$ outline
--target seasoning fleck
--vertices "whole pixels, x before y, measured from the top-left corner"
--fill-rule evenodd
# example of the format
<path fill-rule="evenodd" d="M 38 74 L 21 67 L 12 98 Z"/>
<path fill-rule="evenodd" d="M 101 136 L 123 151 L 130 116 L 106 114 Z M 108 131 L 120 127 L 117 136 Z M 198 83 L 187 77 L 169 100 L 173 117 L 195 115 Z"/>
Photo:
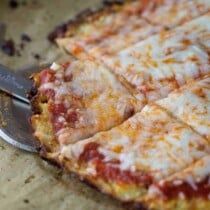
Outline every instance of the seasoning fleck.
<path fill-rule="evenodd" d="M 6 40 L 2 43 L 1 48 L 3 52 L 9 56 L 14 56 L 15 54 L 15 45 L 13 40 L 11 39 L 7 40 Z"/>
<path fill-rule="evenodd" d="M 37 60 L 39 60 L 41 58 L 39 54 L 34 54 L 34 58 Z"/>
<path fill-rule="evenodd" d="M 28 34 L 24 33 L 21 35 L 21 40 L 27 42 L 31 42 L 32 40 L 30 36 Z"/>
<path fill-rule="evenodd" d="M 27 199 L 22 200 L 25 202 L 23 203 L 29 203 L 29 200 Z"/>
<path fill-rule="evenodd" d="M 16 9 L 19 5 L 17 1 L 15 0 L 10 0 L 9 3 L 9 7 L 12 9 Z"/>
<path fill-rule="evenodd" d="M 24 182 L 26 184 L 30 183 L 35 177 L 36 176 L 32 175 L 28 177 Z"/>

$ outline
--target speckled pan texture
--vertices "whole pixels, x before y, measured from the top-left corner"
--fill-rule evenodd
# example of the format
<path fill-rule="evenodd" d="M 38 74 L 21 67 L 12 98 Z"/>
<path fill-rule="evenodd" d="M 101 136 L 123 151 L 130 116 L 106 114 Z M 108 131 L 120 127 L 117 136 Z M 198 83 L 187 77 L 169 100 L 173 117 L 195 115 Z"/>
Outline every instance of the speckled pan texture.
<path fill-rule="evenodd" d="M 74 210 L 125 210 L 120 203 L 102 194 L 81 182 L 72 175 L 63 175 L 59 169 L 50 165 L 44 161 L 42 161 L 38 155 L 23 152 L 7 144 L 0 140 L 0 210 L 30 210 L 35 209 L 44 210 L 48 209 L 55 210 L 65 210 L 69 209 Z M 24 1 L 20 0 L 19 2 L 26 2 L 26 5 L 20 5 L 15 9 L 11 9 L 8 5 L 9 0 L 0 0 L 0 39 L 2 43 L 2 38 L 14 40 L 17 50 L 21 41 L 21 34 L 26 32 L 31 38 L 32 42 L 26 42 L 24 49 L 20 51 L 21 56 L 16 55 L 11 57 L 6 55 L 0 50 L 1 63 L 8 66 L 13 69 L 21 72 L 21 69 L 30 66 L 51 62 L 64 56 L 59 49 L 48 42 L 47 37 L 48 33 L 57 25 L 63 21 L 67 20 L 83 9 L 91 7 L 97 7 L 99 4 L 99 0 L 90 0 L 86 1 L 82 0 L 64 0 L 60 1 L 52 0 L 32 0 Z M 1 95 L 0 100 L 9 107 L 10 99 L 6 98 Z M 34 59 L 34 54 L 40 54 L 40 60 Z M 0 113 L 0 126 L 4 126 L 4 119 L 1 119 Z M 2 25 L 6 25 L 6 30 L 3 34 Z"/>

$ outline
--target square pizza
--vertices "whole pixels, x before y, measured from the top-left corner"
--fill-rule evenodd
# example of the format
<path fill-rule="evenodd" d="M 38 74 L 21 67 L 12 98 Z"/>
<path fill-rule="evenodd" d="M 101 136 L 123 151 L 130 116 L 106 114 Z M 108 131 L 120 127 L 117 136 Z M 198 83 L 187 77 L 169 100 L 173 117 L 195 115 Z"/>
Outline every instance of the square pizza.
<path fill-rule="evenodd" d="M 109 1 L 99 10 L 88 10 L 79 14 L 76 18 L 61 26 L 51 36 L 65 50 L 75 56 L 75 60 L 60 64 L 54 63 L 49 67 L 33 75 L 34 87 L 31 91 L 30 98 L 33 111 L 31 122 L 34 131 L 34 135 L 40 143 L 40 153 L 42 157 L 55 163 L 69 172 L 74 173 L 103 192 L 141 209 L 156 210 L 210 210 L 210 0 L 160 0 L 144 1 L 126 0 L 124 1 Z"/>

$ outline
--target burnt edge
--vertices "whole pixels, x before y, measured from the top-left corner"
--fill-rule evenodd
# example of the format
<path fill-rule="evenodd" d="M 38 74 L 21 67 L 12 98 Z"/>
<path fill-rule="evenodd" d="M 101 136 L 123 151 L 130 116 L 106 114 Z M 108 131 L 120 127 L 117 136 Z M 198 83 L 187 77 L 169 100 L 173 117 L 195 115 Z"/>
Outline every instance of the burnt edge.
<path fill-rule="evenodd" d="M 27 98 L 29 99 L 30 104 L 32 113 L 29 121 L 33 132 L 34 132 L 34 129 L 32 125 L 31 118 L 34 115 L 40 115 L 41 113 L 41 109 L 40 111 L 39 105 L 41 101 L 40 95 L 39 94 L 38 87 L 35 82 L 34 79 L 34 78 L 36 74 L 32 74 L 30 78 L 33 82 L 33 84 L 31 88 L 28 92 L 27 94 Z M 33 135 L 35 139 L 38 143 L 39 144 L 36 149 L 39 154 L 43 159 L 47 158 L 48 154 L 49 153 L 53 152 L 52 148 L 42 143 L 42 141 L 35 136 Z M 56 165 L 55 163 L 52 165 Z"/>
<path fill-rule="evenodd" d="M 39 93 L 38 92 L 38 88 L 33 79 L 33 74 L 30 79 L 33 81 L 33 84 L 31 88 L 27 94 L 27 97 L 29 101 L 31 106 L 32 114 L 40 114 L 40 111 L 38 105 L 39 101 L 38 103 L 38 97 Z"/>
<path fill-rule="evenodd" d="M 115 6 L 119 6 L 124 4 L 127 2 L 132 1 L 136 1 L 134 0 L 102 0 L 102 5 L 97 8 L 88 8 L 83 10 L 78 13 L 72 18 L 58 25 L 49 33 L 48 37 L 47 37 L 50 42 L 55 44 L 55 40 L 58 38 L 64 38 L 68 30 L 72 30 L 72 35 L 74 35 L 74 29 L 80 25 L 86 22 L 94 21 L 99 16 L 102 14 L 110 13 L 114 11 L 115 11 Z"/>

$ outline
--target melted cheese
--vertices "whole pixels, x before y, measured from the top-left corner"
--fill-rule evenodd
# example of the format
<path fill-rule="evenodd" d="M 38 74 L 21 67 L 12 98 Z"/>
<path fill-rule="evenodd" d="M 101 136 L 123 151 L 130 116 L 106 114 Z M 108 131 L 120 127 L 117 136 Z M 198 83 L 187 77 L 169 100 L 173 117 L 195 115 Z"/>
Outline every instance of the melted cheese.
<path fill-rule="evenodd" d="M 89 54 L 99 59 L 101 59 L 105 62 L 113 56 L 117 54 L 121 50 L 127 48 L 133 44 L 145 39 L 153 34 L 160 32 L 164 27 L 173 28 L 179 25 L 191 20 L 201 15 L 210 10 L 210 2 L 207 0 L 192 1 L 186 0 L 165 0 L 160 2 L 162 4 L 154 6 L 155 1 L 150 1 L 145 9 L 144 7 L 143 18 L 134 16 L 129 23 L 121 28 L 130 26 L 127 30 L 123 30 L 119 32 L 115 35 L 110 36 L 105 39 L 101 40 L 96 46 L 92 46 L 87 50 Z M 151 24 L 146 24 L 144 20 L 146 18 Z"/>
<path fill-rule="evenodd" d="M 106 60 L 115 55 L 121 50 L 126 48 L 132 44 L 133 44 L 141 40 L 143 40 L 149 36 L 154 34 L 160 31 L 162 28 L 158 26 L 153 26 L 142 19 L 138 17 L 138 18 L 129 20 L 131 21 L 127 25 L 128 29 L 126 29 L 126 23 L 122 28 L 122 30 L 115 34 L 107 35 L 99 40 L 98 41 L 97 38 L 95 42 L 88 43 L 85 38 L 79 40 L 75 37 L 69 38 L 58 39 L 58 44 L 69 52 L 77 57 L 88 56 L 84 54 L 87 53 L 95 58 L 99 59 L 105 62 L 106 64 Z"/>
<path fill-rule="evenodd" d="M 194 128 L 197 132 L 208 138 L 210 141 L 210 78 L 209 76 L 206 78 L 201 80 L 185 86 L 180 90 L 173 92 L 166 98 L 156 102 L 158 104 L 163 107 L 169 111 L 175 116 Z"/>
<path fill-rule="evenodd" d="M 196 182 L 197 184 L 206 178 L 209 177 L 210 173 L 210 156 L 208 155 L 204 157 L 200 159 L 180 172 L 178 172 L 164 179 L 159 181 L 160 186 L 161 185 L 164 185 L 165 182 L 171 182 L 175 185 L 180 185 L 184 182 L 187 182 L 195 191 L 197 188 Z M 209 182 L 208 184 L 210 184 Z"/>
<path fill-rule="evenodd" d="M 147 25 L 145 21 L 140 19 L 141 12 L 140 12 L 143 6 L 141 1 L 132 1 L 134 2 L 125 3 L 117 9 L 112 9 L 110 13 L 105 13 L 102 11 L 100 15 L 96 18 L 92 20 L 88 20 L 80 25 L 75 32 L 74 36 L 66 40 L 58 40 L 58 44 L 65 45 L 66 49 L 70 51 L 73 55 L 79 56 L 82 52 L 87 51 L 98 44 L 102 41 L 117 34 L 122 34 L 126 35 L 129 31 L 134 30 L 139 27 Z M 70 33 L 67 32 L 66 37 L 68 37 Z"/>
<path fill-rule="evenodd" d="M 57 71 L 61 69 L 62 67 L 62 66 L 54 62 L 53 63 L 50 67 L 50 69 L 55 70 L 53 71 Z"/>
<path fill-rule="evenodd" d="M 104 162 L 115 161 L 114 167 L 118 167 L 122 170 L 139 171 L 150 174 L 157 181 L 158 181 L 185 168 L 197 160 L 205 156 L 209 153 L 209 146 L 206 140 L 200 136 L 191 129 L 175 119 L 171 117 L 162 109 L 154 105 L 147 105 L 143 110 L 119 126 L 112 129 L 110 131 L 98 133 L 93 137 L 77 143 L 73 145 L 66 146 L 62 154 L 70 159 L 74 159 L 70 151 L 78 152 L 77 148 L 80 148 L 77 157 L 84 151 L 84 146 L 91 142 L 94 142 L 100 145 L 98 148 L 98 152 L 104 155 Z M 117 159 L 120 164 L 115 164 Z"/>
<path fill-rule="evenodd" d="M 94 21 L 82 24 L 76 34 L 72 37 L 67 38 L 68 36 L 68 32 L 64 39 L 59 39 L 58 44 L 63 47 L 72 54 L 78 57 L 85 56 L 86 53 L 106 63 L 110 59 L 121 50 L 126 48 L 133 44 L 138 42 L 160 31 L 165 28 L 172 28 L 190 20 L 203 14 L 210 9 L 210 3 L 206 0 L 193 1 L 185 0 L 163 0 L 160 5 L 156 5 L 156 1 L 147 1 L 146 5 L 142 4 L 142 1 L 135 1 L 125 5 L 116 12 L 113 12 L 104 16 L 103 15 Z"/>
<path fill-rule="evenodd" d="M 57 64 L 53 64 L 52 67 L 55 72 L 55 81 L 42 84 L 39 88 L 39 91 L 45 94 L 45 91 L 52 90 L 55 92 L 55 96 L 50 103 L 57 104 L 62 104 L 68 110 L 63 113 L 58 114 L 56 122 L 64 124 L 63 125 L 56 134 L 59 142 L 62 144 L 72 143 L 78 140 L 86 138 L 100 131 L 103 131 L 119 124 L 143 106 L 141 104 L 137 104 L 137 100 L 132 96 L 129 93 L 121 84 L 110 71 L 100 65 L 89 60 L 77 61 L 73 62 L 65 69 Z M 67 116 L 73 112 L 73 118 L 69 123 Z"/>
<path fill-rule="evenodd" d="M 116 57 L 107 61 L 108 64 L 116 73 L 121 75 L 139 91 L 139 94 L 146 95 L 148 101 L 153 101 L 167 96 L 169 92 L 181 86 L 191 80 L 206 74 L 210 71 L 209 56 L 208 52 L 210 29 L 210 13 L 207 14 L 169 32 L 163 32 L 157 35 L 150 37 L 146 40 L 138 43 L 125 50 L 121 51 Z"/>
<path fill-rule="evenodd" d="M 159 25 L 163 25 L 166 27 L 172 28 L 173 27 L 181 24 L 201 15 L 210 10 L 210 2 L 207 0 L 195 0 L 197 1 L 191 0 L 175 0 L 177 1 L 169 0 L 164 0 L 163 4 L 161 0 L 161 5 L 158 7 L 157 5 L 154 10 L 154 7 L 155 1 L 150 1 L 150 5 L 148 5 L 148 9 L 143 13 L 143 17 L 150 21 L 151 23 Z"/>

